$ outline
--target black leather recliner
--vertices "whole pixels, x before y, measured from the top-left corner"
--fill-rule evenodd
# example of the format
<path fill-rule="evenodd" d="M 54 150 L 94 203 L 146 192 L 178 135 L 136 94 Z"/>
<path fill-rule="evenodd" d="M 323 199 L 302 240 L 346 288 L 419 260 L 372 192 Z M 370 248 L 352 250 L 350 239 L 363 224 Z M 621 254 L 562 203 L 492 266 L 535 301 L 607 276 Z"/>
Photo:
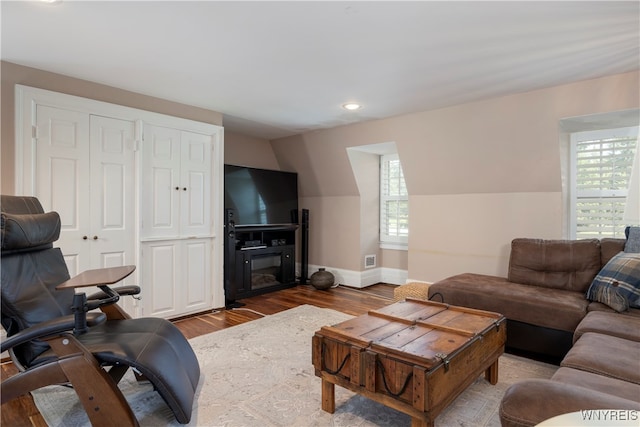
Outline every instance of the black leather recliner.
<path fill-rule="evenodd" d="M 190 422 L 194 397 L 200 376 L 198 360 L 187 340 L 175 326 L 165 319 L 153 318 L 132 319 L 117 306 L 118 293 L 107 286 L 100 286 L 103 292 L 96 294 L 97 300 L 70 289 L 55 289 L 70 278 L 61 250 L 52 244 L 60 235 L 60 218 L 56 212 L 45 213 L 36 197 L 2 196 L 0 201 L 1 219 L 1 322 L 9 337 L 2 343 L 2 351 L 11 350 L 12 356 L 22 371 L 1 383 L 1 403 L 47 385 L 71 383 L 94 426 L 137 425 L 137 419 L 116 385 L 130 366 L 142 378 L 149 380 L 172 411 L 177 421 L 184 424 Z M 140 288 L 128 286 L 119 291 L 125 294 L 135 293 Z M 97 306 L 105 312 L 96 311 Z"/>

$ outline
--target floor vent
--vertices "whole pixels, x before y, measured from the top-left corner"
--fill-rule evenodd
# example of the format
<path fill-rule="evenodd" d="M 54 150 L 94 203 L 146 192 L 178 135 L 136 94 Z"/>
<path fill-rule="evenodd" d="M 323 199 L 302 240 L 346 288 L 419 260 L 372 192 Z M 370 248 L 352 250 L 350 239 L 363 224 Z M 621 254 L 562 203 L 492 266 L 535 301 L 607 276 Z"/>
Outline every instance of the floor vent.
<path fill-rule="evenodd" d="M 364 262 L 364 268 L 371 268 L 376 267 L 376 255 L 365 255 Z"/>

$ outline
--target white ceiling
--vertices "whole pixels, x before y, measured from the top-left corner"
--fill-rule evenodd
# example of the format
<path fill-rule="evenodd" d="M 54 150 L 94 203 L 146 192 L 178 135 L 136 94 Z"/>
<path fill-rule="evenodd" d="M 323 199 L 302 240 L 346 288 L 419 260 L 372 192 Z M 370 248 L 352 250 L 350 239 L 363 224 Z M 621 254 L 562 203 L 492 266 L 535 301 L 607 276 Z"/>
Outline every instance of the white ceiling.
<path fill-rule="evenodd" d="M 234 131 L 270 139 L 354 122 L 395 116 L 640 69 L 640 1 L 563 2 L 545 1 L 523 2 L 448 1 L 378 2 L 300 1 L 294 2 L 248 1 L 104 2 L 67 0 L 55 4 L 1 1 L 1 59 L 8 61 L 224 113 L 224 127 Z M 340 106 L 350 100 L 365 105 L 359 112 L 347 112 Z"/>

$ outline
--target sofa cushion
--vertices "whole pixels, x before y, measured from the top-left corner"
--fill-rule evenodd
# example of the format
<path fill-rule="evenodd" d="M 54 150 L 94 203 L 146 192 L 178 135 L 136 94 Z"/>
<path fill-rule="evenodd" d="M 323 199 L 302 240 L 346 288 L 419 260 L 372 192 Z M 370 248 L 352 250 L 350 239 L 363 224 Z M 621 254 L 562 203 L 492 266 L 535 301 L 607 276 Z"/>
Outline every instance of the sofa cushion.
<path fill-rule="evenodd" d="M 580 370 L 635 383 L 640 385 L 640 373 L 638 357 L 640 353 L 640 342 L 633 341 L 597 333 L 588 332 L 583 334 L 567 354 L 561 363 L 561 366 Z"/>
<path fill-rule="evenodd" d="M 508 319 L 548 328 L 573 332 L 586 313 L 588 302 L 584 297 L 583 293 L 525 285 L 511 282 L 504 278 L 493 276 L 470 273 L 459 274 L 433 284 L 429 288 L 429 297 L 436 301 L 440 301 L 439 295 L 445 303 L 501 313 Z"/>
<path fill-rule="evenodd" d="M 595 311 L 588 313 L 575 330 L 573 338 L 574 344 L 584 333 L 591 332 L 600 333 L 625 339 L 640 342 L 640 317 L 623 315 L 611 312 Z"/>
<path fill-rule="evenodd" d="M 512 241 L 508 277 L 509 281 L 518 283 L 572 291 L 585 292 L 593 279 L 601 268 L 601 254 L 600 243 L 598 239 L 575 240 L 550 240 L 518 238 Z"/>
<path fill-rule="evenodd" d="M 511 385 L 506 391 L 500 405 L 499 414 L 502 427 L 512 427 L 535 426 L 544 421 L 558 415 L 589 409 L 623 409 L 640 410 L 640 404 L 637 399 L 631 400 L 620 398 L 608 393 L 604 390 L 595 390 L 550 380 L 529 379 Z"/>
<path fill-rule="evenodd" d="M 587 308 L 587 312 L 603 312 L 616 313 L 619 315 L 629 316 L 636 317 L 640 317 L 640 309 L 636 308 L 629 308 L 629 310 L 622 313 L 618 313 L 614 310 L 608 306 L 599 302 L 590 302 Z"/>
<path fill-rule="evenodd" d="M 593 390 L 605 390 L 609 394 L 626 399 L 633 400 L 638 400 L 640 393 L 640 385 L 630 382 L 604 376 L 589 372 L 565 367 L 560 367 L 554 374 L 551 379 L 555 381 L 587 388 Z"/>
<path fill-rule="evenodd" d="M 594 278 L 589 288 L 586 296 L 588 300 L 604 303 L 619 312 L 626 311 L 629 307 L 640 308 L 640 253 L 632 253 L 620 252 L 611 259 Z"/>
<path fill-rule="evenodd" d="M 626 241 L 625 239 L 613 238 L 603 238 L 600 240 L 601 250 L 601 268 L 614 256 L 619 253 L 623 251 L 625 247 Z"/>

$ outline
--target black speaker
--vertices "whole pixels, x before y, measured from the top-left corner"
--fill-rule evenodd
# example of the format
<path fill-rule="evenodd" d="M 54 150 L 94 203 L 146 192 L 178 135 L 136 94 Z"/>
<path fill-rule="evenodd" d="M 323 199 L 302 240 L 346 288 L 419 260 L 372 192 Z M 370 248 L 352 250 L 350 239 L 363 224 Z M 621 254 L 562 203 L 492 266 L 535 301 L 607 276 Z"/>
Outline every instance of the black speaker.
<path fill-rule="evenodd" d="M 300 238 L 301 246 L 300 252 L 301 258 L 301 265 L 300 284 L 306 284 L 308 279 L 308 268 L 309 236 L 309 209 L 302 209 L 301 226 L 301 240 Z"/>
<path fill-rule="evenodd" d="M 224 284 L 226 305 L 228 306 L 234 302 L 236 297 L 235 274 L 235 252 L 236 246 L 235 217 L 235 213 L 234 209 L 225 209 L 224 236 Z"/>

